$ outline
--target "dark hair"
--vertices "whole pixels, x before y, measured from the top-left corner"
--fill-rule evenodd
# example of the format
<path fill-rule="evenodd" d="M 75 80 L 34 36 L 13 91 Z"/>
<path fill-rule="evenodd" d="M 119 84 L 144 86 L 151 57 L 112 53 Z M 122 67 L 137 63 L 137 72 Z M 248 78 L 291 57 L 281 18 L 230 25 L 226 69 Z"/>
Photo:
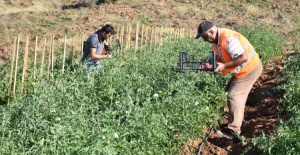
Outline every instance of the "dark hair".
<path fill-rule="evenodd" d="M 114 29 L 110 24 L 107 24 L 104 26 L 99 30 L 97 31 L 101 32 L 110 33 L 110 31 L 113 36 L 115 34 L 115 30 Z"/>

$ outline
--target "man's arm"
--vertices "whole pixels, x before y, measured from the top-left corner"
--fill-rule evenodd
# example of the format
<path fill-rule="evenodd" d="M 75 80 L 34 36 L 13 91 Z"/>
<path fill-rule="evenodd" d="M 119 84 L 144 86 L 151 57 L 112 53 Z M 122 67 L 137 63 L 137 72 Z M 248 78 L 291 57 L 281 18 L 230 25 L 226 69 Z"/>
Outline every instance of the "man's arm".
<path fill-rule="evenodd" d="M 217 65 L 217 69 L 216 67 L 215 72 L 220 72 L 227 68 L 235 67 L 238 66 L 242 64 L 248 60 L 248 57 L 246 53 L 244 52 L 236 58 L 231 61 L 230 61 L 226 63 L 218 62 Z"/>
<path fill-rule="evenodd" d="M 100 55 L 96 54 L 96 48 L 90 48 L 90 56 L 92 60 L 98 60 L 103 59 L 107 57 L 109 58 L 113 56 L 110 55 L 101 55 L 103 54 Z"/>

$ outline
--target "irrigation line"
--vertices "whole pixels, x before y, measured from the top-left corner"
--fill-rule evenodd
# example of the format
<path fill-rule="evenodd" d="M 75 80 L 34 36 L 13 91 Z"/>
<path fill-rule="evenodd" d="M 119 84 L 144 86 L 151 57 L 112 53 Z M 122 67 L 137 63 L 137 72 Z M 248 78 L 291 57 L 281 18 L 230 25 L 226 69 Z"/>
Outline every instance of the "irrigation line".
<path fill-rule="evenodd" d="M 201 151 L 203 147 L 205 142 L 209 137 L 212 133 L 212 132 L 214 129 L 215 128 L 211 128 L 209 134 L 207 135 L 206 136 L 202 141 L 199 146 L 197 153 L 197 155 L 200 155 L 201 153 Z"/>

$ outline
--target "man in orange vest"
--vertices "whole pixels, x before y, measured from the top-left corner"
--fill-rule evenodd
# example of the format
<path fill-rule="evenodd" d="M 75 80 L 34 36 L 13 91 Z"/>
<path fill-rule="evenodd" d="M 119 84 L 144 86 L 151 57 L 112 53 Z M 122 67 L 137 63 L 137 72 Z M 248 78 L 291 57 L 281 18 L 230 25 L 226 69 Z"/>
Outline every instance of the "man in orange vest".
<path fill-rule="evenodd" d="M 261 61 L 258 54 L 254 48 L 251 44 L 244 36 L 237 32 L 229 29 L 224 28 L 220 28 L 215 25 L 211 22 L 207 21 L 200 22 L 198 29 L 198 33 L 195 39 L 201 38 L 205 41 L 211 43 L 213 46 L 214 52 L 217 57 L 217 67 L 213 72 L 222 72 L 223 77 L 229 73 L 229 72 L 233 74 L 227 85 L 225 91 L 228 91 L 227 98 L 227 102 L 229 110 L 229 116 L 228 125 L 226 129 L 222 130 L 223 133 L 231 137 L 234 142 L 240 142 L 238 136 L 241 132 L 241 127 L 243 122 L 244 114 L 244 110 L 248 95 L 257 79 L 259 78 L 261 74 L 263 69 Z"/>

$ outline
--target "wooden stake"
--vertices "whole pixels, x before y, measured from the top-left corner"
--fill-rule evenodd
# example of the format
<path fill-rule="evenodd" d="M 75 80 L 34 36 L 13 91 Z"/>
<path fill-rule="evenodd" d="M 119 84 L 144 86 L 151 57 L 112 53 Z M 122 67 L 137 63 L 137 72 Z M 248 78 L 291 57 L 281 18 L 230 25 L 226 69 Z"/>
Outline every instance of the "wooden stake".
<path fill-rule="evenodd" d="M 118 40 L 119 39 L 120 41 L 120 35 L 119 37 L 120 33 L 120 28 L 118 26 L 116 34 L 116 40 Z"/>
<path fill-rule="evenodd" d="M 64 41 L 64 45 L 63 58 L 62 72 L 63 74 L 64 72 L 65 60 L 66 50 L 66 46 L 67 42 L 66 44 L 67 37 L 65 34 Z"/>
<path fill-rule="evenodd" d="M 75 35 L 74 37 L 74 43 L 75 41 L 74 46 L 74 57 L 77 58 L 78 58 L 78 53 L 79 53 L 77 49 L 78 47 L 78 41 L 80 41 L 78 38 L 77 40 Z M 76 44 L 76 42 L 77 42 L 77 43 Z"/>
<path fill-rule="evenodd" d="M 120 33 L 119 38 L 121 46 L 123 45 L 123 36 L 124 30 L 124 26 L 122 26 L 120 30 Z"/>
<path fill-rule="evenodd" d="M 7 106 L 9 106 L 10 102 L 10 94 L 12 82 L 13 74 L 14 65 L 15 57 L 16 45 L 17 39 L 15 36 L 14 41 L 14 42 L 12 46 L 12 52 L 11 59 L 10 74 L 9 83 L 7 91 Z"/>
<path fill-rule="evenodd" d="M 75 36 L 73 36 L 72 41 L 71 55 L 71 60 L 73 60 L 74 52 L 74 48 Z"/>
<path fill-rule="evenodd" d="M 54 69 L 54 34 L 52 37 L 52 41 L 51 54 L 51 76 L 53 79 Z"/>
<path fill-rule="evenodd" d="M 145 45 L 146 47 L 148 42 L 148 38 L 149 32 L 148 34 L 149 26 L 147 26 L 145 32 Z"/>
<path fill-rule="evenodd" d="M 14 94 L 16 90 L 16 81 L 17 77 L 18 63 L 18 58 L 19 46 L 20 38 L 20 34 L 18 34 L 17 41 L 17 46 L 15 64 L 15 74 L 14 79 L 13 94 Z"/>
<path fill-rule="evenodd" d="M 135 51 L 137 51 L 138 47 L 139 31 L 139 22 L 137 22 L 136 29 L 135 43 Z"/>
<path fill-rule="evenodd" d="M 126 34 L 127 35 L 126 40 L 126 46 L 125 50 L 128 50 L 130 47 L 130 40 L 131 40 L 130 36 L 131 38 L 130 33 L 130 27 L 128 24 Z"/>
<path fill-rule="evenodd" d="M 129 27 L 127 24 L 126 29 L 125 31 L 124 29 L 125 41 L 125 52 L 128 48 L 128 35 Z"/>
<path fill-rule="evenodd" d="M 45 53 L 47 42 L 47 40 L 48 39 L 44 38 L 44 42 L 42 50 L 42 60 L 40 70 L 40 77 L 44 76 L 43 75 L 44 65 Z"/>
<path fill-rule="evenodd" d="M 34 54 L 34 67 L 33 78 L 35 81 L 36 77 L 36 65 L 37 51 L 38 38 L 36 35 L 35 39 L 35 43 Z"/>
<path fill-rule="evenodd" d="M 154 32 L 154 28 L 152 28 L 151 31 L 150 45 L 150 53 L 152 50 L 153 40 Z"/>
<path fill-rule="evenodd" d="M 120 33 L 120 28 L 118 27 L 115 35 L 116 35 L 115 39 L 116 37 L 115 41 L 116 39 L 116 46 L 119 46 L 118 45 L 118 41 L 120 44 L 120 35 L 119 37 Z M 118 57 L 120 52 L 119 50 L 118 53 L 116 53 Z M 118 48 L 119 47 L 117 47 L 117 48 Z"/>
<path fill-rule="evenodd" d="M 26 91 L 24 87 L 23 86 L 24 83 L 26 78 L 27 78 L 27 73 L 28 75 L 27 71 L 28 67 L 28 52 L 29 40 L 29 36 L 27 36 L 26 39 L 25 53 L 24 58 L 23 70 L 22 77 L 22 89 L 26 95 Z"/>
<path fill-rule="evenodd" d="M 143 45 L 144 35 L 144 24 L 142 24 L 141 40 L 140 47 L 142 50 Z"/>
<path fill-rule="evenodd" d="M 48 65 L 47 74 L 47 78 L 48 78 L 50 74 L 51 60 L 51 56 L 52 50 L 51 52 L 52 48 L 52 38 L 51 36 L 51 40 L 49 44 L 49 48 L 48 59 Z"/>
<path fill-rule="evenodd" d="M 24 58 L 23 70 L 22 77 L 22 89 L 25 95 L 26 94 L 27 94 L 26 88 L 24 88 L 24 83 L 26 78 L 27 80 L 28 74 L 28 52 L 29 40 L 29 36 L 27 36 L 26 39 L 25 53 Z"/>
<path fill-rule="evenodd" d="M 158 43 L 157 42 L 157 32 L 158 34 L 157 30 L 158 32 L 158 27 L 156 25 L 154 35 L 154 44 Z"/>
<path fill-rule="evenodd" d="M 182 38 L 182 34 L 181 36 L 182 32 L 181 34 L 182 31 L 182 28 L 178 28 L 178 38 Z"/>
<path fill-rule="evenodd" d="M 125 29 L 123 25 L 121 28 L 120 41 L 121 47 L 121 51 L 118 53 L 122 54 L 123 50 L 122 52 L 123 47 L 126 47 L 122 45 L 124 45 L 124 39 L 123 41 L 124 37 L 124 31 Z"/>
<path fill-rule="evenodd" d="M 131 35 L 132 29 L 132 25 L 130 23 L 129 27 L 128 38 L 128 49 L 132 48 L 131 47 Z"/>

